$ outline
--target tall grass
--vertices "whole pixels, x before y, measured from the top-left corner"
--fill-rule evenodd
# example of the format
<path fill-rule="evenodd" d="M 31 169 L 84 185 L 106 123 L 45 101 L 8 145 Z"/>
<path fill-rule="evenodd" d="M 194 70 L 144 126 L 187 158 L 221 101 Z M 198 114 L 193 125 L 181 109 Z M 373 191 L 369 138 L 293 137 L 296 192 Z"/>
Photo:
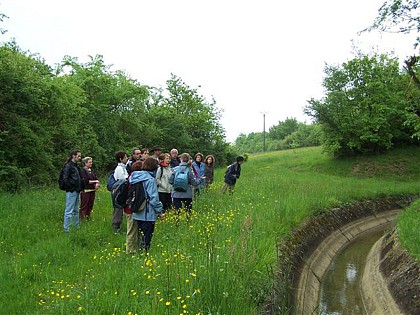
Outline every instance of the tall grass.
<path fill-rule="evenodd" d="M 67 234 L 62 232 L 64 193 L 57 189 L 29 190 L 16 195 L 0 193 L 0 211 L 3 224 L 0 230 L 0 282 L 2 313 L 7 314 L 257 314 L 259 307 L 266 299 L 272 285 L 272 271 L 276 263 L 276 244 L 286 237 L 292 229 L 312 214 L 348 203 L 367 198 L 418 193 L 420 149 L 399 150 L 382 156 L 341 160 L 333 160 L 322 154 L 320 148 L 308 148 L 251 156 L 242 168 L 242 177 L 238 180 L 234 195 L 220 194 L 223 174 L 222 169 L 216 171 L 216 184 L 196 200 L 192 218 L 181 216 L 179 220 L 171 213 L 162 221 L 157 223 L 150 253 L 131 256 L 125 254 L 125 235 L 113 235 L 111 227 L 112 210 L 109 193 L 105 189 L 98 191 L 92 221 L 82 223 L 80 230 L 73 230 Z M 418 210 L 404 213 L 407 218 L 399 221 L 403 243 L 417 245 L 419 240 L 418 230 L 411 228 L 418 225 Z M 420 250 L 418 246 L 406 245 L 418 257 Z"/>

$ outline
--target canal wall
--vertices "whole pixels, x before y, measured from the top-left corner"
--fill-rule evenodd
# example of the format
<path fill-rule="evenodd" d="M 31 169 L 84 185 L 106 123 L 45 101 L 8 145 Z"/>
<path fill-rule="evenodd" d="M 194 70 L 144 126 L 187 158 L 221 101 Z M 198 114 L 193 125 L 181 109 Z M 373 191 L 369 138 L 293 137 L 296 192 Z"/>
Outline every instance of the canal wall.
<path fill-rule="evenodd" d="M 287 240 L 278 246 L 278 259 L 279 265 L 274 275 L 275 279 L 272 291 L 263 310 L 262 314 L 317 314 L 319 290 L 322 277 L 336 253 L 354 237 L 360 234 L 365 230 L 390 224 L 395 218 L 397 212 L 411 203 L 417 196 L 387 197 L 363 201 L 324 212 L 309 219 L 295 229 Z M 390 291 L 390 295 L 394 296 L 394 292 Z M 393 299 L 398 302 L 398 297 Z M 406 310 L 404 314 L 410 314 Z M 388 213 L 393 213 L 390 217 Z"/>

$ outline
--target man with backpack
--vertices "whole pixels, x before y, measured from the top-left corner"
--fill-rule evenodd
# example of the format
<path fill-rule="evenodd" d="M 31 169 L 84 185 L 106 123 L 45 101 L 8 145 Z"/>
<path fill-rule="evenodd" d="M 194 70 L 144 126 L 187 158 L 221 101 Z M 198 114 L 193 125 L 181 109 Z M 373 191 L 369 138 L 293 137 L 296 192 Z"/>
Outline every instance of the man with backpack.
<path fill-rule="evenodd" d="M 113 202 L 114 212 L 113 210 L 112 228 L 116 234 L 121 234 L 121 226 L 123 219 L 123 213 L 125 205 L 119 205 L 115 203 L 114 198 L 116 191 L 120 185 L 127 185 L 127 179 L 129 175 L 126 168 L 126 164 L 128 159 L 127 155 L 125 151 L 117 151 L 115 154 L 115 158 L 118 163 L 116 167 L 113 175 L 116 182 L 115 183 L 111 194 Z"/>
<path fill-rule="evenodd" d="M 84 186 L 80 173 L 80 169 L 77 163 L 81 158 L 81 152 L 78 150 L 73 150 L 70 155 L 60 174 L 59 183 L 61 189 L 66 191 L 66 200 L 64 214 L 64 225 L 63 223 L 64 232 L 70 232 L 70 225 L 72 220 L 74 221 L 74 225 L 79 229 L 79 213 L 80 193 Z"/>
<path fill-rule="evenodd" d="M 241 172 L 241 165 L 244 161 L 244 159 L 241 155 L 236 158 L 236 162 L 228 166 L 224 177 L 224 184 L 222 188 L 222 193 L 225 193 L 226 189 L 230 188 L 229 189 L 229 194 L 232 195 L 234 191 L 236 180 L 239 179 Z"/>
<path fill-rule="evenodd" d="M 171 195 L 173 199 L 173 205 L 179 215 L 180 213 L 180 209 L 185 208 L 188 214 L 190 213 L 192 208 L 193 192 L 191 185 L 195 186 L 200 184 L 201 178 L 196 178 L 191 168 L 191 157 L 188 153 L 184 153 L 180 155 L 180 163 L 174 170 L 169 179 L 169 183 L 173 186 L 172 187 Z"/>

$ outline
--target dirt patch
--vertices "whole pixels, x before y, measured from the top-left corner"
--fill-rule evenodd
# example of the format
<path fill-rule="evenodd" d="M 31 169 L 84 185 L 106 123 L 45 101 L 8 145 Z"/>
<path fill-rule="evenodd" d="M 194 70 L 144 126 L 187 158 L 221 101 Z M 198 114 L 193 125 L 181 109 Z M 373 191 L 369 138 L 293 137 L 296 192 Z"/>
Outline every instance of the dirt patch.
<path fill-rule="evenodd" d="M 370 162 L 366 162 L 364 163 L 360 163 L 354 166 L 351 171 L 352 174 L 367 177 L 372 177 L 377 176 L 383 174 L 391 174 L 395 176 L 401 176 L 407 173 L 402 162 L 398 162 L 392 163 Z"/>
<path fill-rule="evenodd" d="M 262 314 L 295 314 L 295 310 L 296 290 L 298 286 L 299 279 L 306 260 L 321 243 L 325 238 L 336 230 L 351 222 L 368 216 L 377 214 L 381 212 L 404 207 L 411 203 L 413 199 L 418 198 L 418 196 L 406 196 L 402 197 L 388 197 L 372 200 L 367 200 L 340 208 L 336 208 L 317 215 L 307 220 L 292 232 L 291 236 L 278 246 L 278 268 L 276 272 L 272 291 L 263 310 Z"/>
<path fill-rule="evenodd" d="M 381 251 L 381 258 L 380 269 L 384 277 L 387 279 L 388 285 L 395 301 L 397 301 L 399 306 L 405 314 L 420 314 L 420 267 L 418 263 L 400 244 L 396 230 L 395 229 L 385 237 L 385 245 Z"/>

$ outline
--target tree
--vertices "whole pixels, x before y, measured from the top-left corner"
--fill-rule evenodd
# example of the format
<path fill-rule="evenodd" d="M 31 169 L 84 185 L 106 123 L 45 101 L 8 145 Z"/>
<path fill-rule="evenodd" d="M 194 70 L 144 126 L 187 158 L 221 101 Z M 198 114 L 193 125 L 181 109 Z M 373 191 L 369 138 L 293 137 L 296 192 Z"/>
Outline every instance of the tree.
<path fill-rule="evenodd" d="M 420 32 L 420 8 L 418 0 L 392 0 L 388 1 L 385 1 L 378 11 L 378 15 L 375 19 L 373 25 L 363 31 L 369 31 L 377 29 L 383 32 L 390 32 L 409 33 L 413 31 Z M 417 43 L 419 43 L 419 38 L 417 38 Z"/>
<path fill-rule="evenodd" d="M 298 129 L 299 124 L 296 118 L 286 118 L 285 122 L 279 121 L 278 125 L 272 126 L 269 130 L 269 135 L 271 139 L 275 140 L 279 140 L 283 139 L 288 135 L 292 134 L 294 132 Z"/>
<path fill-rule="evenodd" d="M 223 150 L 220 152 L 215 151 L 227 147 L 224 137 L 224 131 L 220 123 L 220 112 L 216 107 L 215 101 L 208 102 L 204 97 L 198 94 L 197 90 L 191 88 L 178 77 L 172 74 L 170 79 L 167 82 L 167 97 L 153 97 L 160 100 L 160 104 L 156 104 L 150 107 L 150 112 L 149 121 L 156 126 L 159 126 L 158 131 L 162 138 L 160 143 L 166 144 L 167 148 L 176 147 L 193 154 L 200 151 L 204 154 L 213 154 L 219 160 L 224 160 L 223 155 Z"/>
<path fill-rule="evenodd" d="M 327 95 L 324 99 L 320 100 L 311 99 L 305 109 L 305 113 L 315 118 L 316 122 L 321 124 L 324 134 L 324 146 L 327 151 L 337 156 L 357 153 L 372 153 L 386 150 L 397 144 L 406 143 L 412 143 L 411 135 L 412 131 L 404 125 L 406 110 L 409 104 L 404 94 L 407 78 L 405 74 L 400 71 L 397 58 L 389 58 L 385 55 L 375 56 L 362 56 L 345 63 L 340 67 L 327 65 L 325 69 L 326 77 L 323 82 Z"/>
<path fill-rule="evenodd" d="M 14 190 L 25 184 L 33 183 L 38 184 L 50 183 L 53 174 L 48 170 L 57 169 L 57 143 L 61 143 L 70 138 L 69 134 L 78 135 L 76 126 L 73 122 L 82 119 L 84 112 L 78 108 L 80 98 L 82 91 L 75 85 L 54 76 L 49 66 L 40 58 L 21 51 L 13 42 L 0 47 L 0 139 L 1 143 L 0 156 L 0 180 L 2 188 Z"/>
<path fill-rule="evenodd" d="M 79 63 L 77 58 L 66 56 L 57 72 L 81 88 L 85 95 L 81 107 L 88 113 L 82 123 L 86 134 L 85 142 L 91 141 L 84 152 L 93 155 L 96 167 L 101 168 L 114 162 L 109 157 L 114 155 L 114 151 L 141 145 L 145 146 L 150 138 L 147 126 L 146 109 L 146 103 L 149 96 L 148 88 L 140 84 L 121 71 L 111 71 L 110 66 L 105 65 L 102 55 L 97 55 L 88 62 L 84 64 Z M 79 148 L 84 149 L 83 145 Z"/>
<path fill-rule="evenodd" d="M 419 33 L 420 29 L 420 8 L 418 0 L 392 0 L 388 1 L 385 1 L 378 11 L 378 15 L 371 26 L 361 32 L 376 30 L 383 32 L 401 33 L 406 34 L 413 32 Z M 418 66 L 419 56 L 411 56 L 405 60 L 405 68 L 411 78 L 410 82 L 406 88 L 406 95 L 410 102 L 409 109 L 407 116 L 406 125 L 412 127 L 414 130 L 413 136 L 420 140 L 420 104 L 416 96 L 418 93 L 413 91 L 413 86 L 420 90 L 420 80 L 417 75 L 419 68 Z M 417 47 L 420 43 L 420 37 L 417 37 L 413 47 Z"/>

